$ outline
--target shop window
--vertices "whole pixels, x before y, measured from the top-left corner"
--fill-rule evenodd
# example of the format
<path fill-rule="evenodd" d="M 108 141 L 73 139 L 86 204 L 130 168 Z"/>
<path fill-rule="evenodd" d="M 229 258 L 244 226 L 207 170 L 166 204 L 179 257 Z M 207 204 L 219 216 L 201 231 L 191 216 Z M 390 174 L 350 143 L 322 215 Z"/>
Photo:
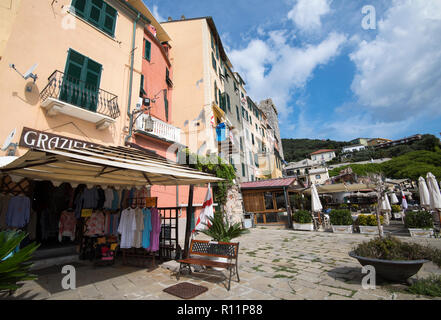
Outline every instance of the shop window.
<path fill-rule="evenodd" d="M 266 223 L 277 223 L 278 221 L 278 213 L 274 212 L 275 213 L 268 213 L 264 214 L 266 215 Z"/>
<path fill-rule="evenodd" d="M 276 205 L 278 210 L 282 209 L 286 210 L 285 197 L 283 192 L 278 192 L 280 193 L 275 193 L 275 195 Z"/>
<path fill-rule="evenodd" d="M 273 194 L 270 192 L 266 192 L 264 193 L 265 205 L 265 209 L 268 210 L 273 210 L 274 208 L 273 198 Z"/>

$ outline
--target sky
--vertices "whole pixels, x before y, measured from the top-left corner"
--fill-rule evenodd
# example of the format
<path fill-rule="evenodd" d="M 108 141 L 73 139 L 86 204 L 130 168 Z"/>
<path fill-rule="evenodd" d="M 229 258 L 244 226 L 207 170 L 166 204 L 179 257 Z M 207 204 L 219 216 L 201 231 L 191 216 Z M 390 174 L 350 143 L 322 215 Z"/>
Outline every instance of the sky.
<path fill-rule="evenodd" d="M 272 98 L 279 112 L 279 123 L 282 138 L 303 138 L 347 141 L 360 137 L 370 138 L 379 137 L 397 139 L 419 133 L 430 133 L 439 137 L 441 130 L 441 0 L 309 0 L 219 0 L 143 0 L 159 21 L 166 21 L 168 17 L 175 19 L 209 16 L 213 18 L 222 41 L 235 71 L 239 72 L 245 81 L 248 95 L 257 103 L 267 98 Z"/>

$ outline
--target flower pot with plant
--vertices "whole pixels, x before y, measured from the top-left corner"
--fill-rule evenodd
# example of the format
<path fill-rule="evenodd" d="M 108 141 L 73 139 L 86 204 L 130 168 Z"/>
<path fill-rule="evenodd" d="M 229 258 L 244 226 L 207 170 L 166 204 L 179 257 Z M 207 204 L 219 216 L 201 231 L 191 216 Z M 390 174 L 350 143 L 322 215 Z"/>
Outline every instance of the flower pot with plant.
<path fill-rule="evenodd" d="M 433 218 L 431 213 L 426 211 L 419 211 L 415 212 L 411 211 L 407 212 L 405 218 L 404 217 L 405 227 L 409 230 L 411 237 L 420 237 L 427 238 L 433 236 Z"/>
<path fill-rule="evenodd" d="M 401 206 L 399 205 L 393 205 L 391 206 L 393 217 L 396 219 L 401 219 L 403 214 L 401 210 Z"/>
<path fill-rule="evenodd" d="M 394 282 L 403 282 L 418 272 L 424 263 L 431 261 L 441 267 L 441 250 L 427 246 L 423 246 L 419 244 L 403 242 L 396 238 L 391 236 L 382 238 L 378 237 L 367 242 L 364 242 L 355 247 L 348 255 L 358 260 L 362 266 L 371 265 L 375 268 L 376 276 Z"/>
<path fill-rule="evenodd" d="M 377 219 L 376 214 L 371 214 L 373 215 L 359 215 L 357 219 L 357 223 L 359 227 L 361 235 L 362 234 L 378 234 L 379 230 L 378 231 Z M 381 233 L 383 231 L 383 227 L 384 217 L 380 216 L 381 229 Z"/>
<path fill-rule="evenodd" d="M 305 210 L 297 210 L 293 215 L 293 229 L 298 230 L 309 231 L 313 231 L 314 229 L 314 225 L 312 221 L 312 216 L 310 212 Z"/>
<path fill-rule="evenodd" d="M 330 214 L 330 222 L 334 233 L 352 233 L 353 231 L 352 224 L 353 226 L 353 221 L 352 216 L 349 210 L 343 209 L 339 209 L 341 210 L 332 210 Z"/>
<path fill-rule="evenodd" d="M 210 237 L 212 242 L 231 242 L 232 239 L 239 237 L 244 234 L 251 232 L 247 229 L 242 228 L 241 223 L 230 224 L 221 212 L 215 212 L 213 217 L 208 217 L 209 223 L 207 225 L 208 229 L 200 231 L 204 234 Z M 228 258 L 212 257 L 214 261 L 224 262 L 228 262 Z"/>

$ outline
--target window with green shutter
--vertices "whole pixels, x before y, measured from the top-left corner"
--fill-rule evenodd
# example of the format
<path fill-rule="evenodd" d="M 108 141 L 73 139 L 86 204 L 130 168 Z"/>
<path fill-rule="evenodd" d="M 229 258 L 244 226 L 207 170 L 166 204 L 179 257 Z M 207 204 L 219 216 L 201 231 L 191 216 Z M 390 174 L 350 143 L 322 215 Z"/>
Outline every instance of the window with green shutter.
<path fill-rule="evenodd" d="M 219 104 L 218 97 L 218 93 L 217 93 L 218 91 L 216 81 L 214 83 L 214 95 L 216 104 Z"/>
<path fill-rule="evenodd" d="M 236 112 L 237 120 L 240 121 L 241 120 L 240 115 L 239 109 L 237 105 L 236 106 Z"/>
<path fill-rule="evenodd" d="M 169 116 L 169 106 L 167 96 L 167 90 L 165 90 L 167 89 L 163 90 L 164 94 L 164 104 L 165 110 L 166 122 L 168 122 Z"/>
<path fill-rule="evenodd" d="M 64 101 L 88 110 L 95 112 L 97 108 L 99 88 L 102 69 L 102 65 L 79 53 L 74 50 L 70 49 L 69 50 L 64 73 L 63 81 L 60 93 L 60 100 Z"/>
<path fill-rule="evenodd" d="M 149 61 L 151 60 L 151 43 L 149 41 L 145 39 L 144 57 L 144 58 Z"/>
<path fill-rule="evenodd" d="M 212 51 L 212 65 L 215 71 L 217 72 L 217 65 L 216 60 Z"/>
<path fill-rule="evenodd" d="M 228 111 L 232 112 L 231 111 L 230 98 L 228 94 L 226 92 L 226 103 Z"/>
<path fill-rule="evenodd" d="M 241 163 L 242 167 L 242 176 L 245 177 L 246 177 L 245 164 L 243 163 Z"/>
<path fill-rule="evenodd" d="M 75 14 L 84 19 L 96 27 L 113 37 L 115 32 L 116 21 L 117 15 L 117 11 L 111 6 L 102 0 L 72 0 L 71 7 L 75 9 Z"/>

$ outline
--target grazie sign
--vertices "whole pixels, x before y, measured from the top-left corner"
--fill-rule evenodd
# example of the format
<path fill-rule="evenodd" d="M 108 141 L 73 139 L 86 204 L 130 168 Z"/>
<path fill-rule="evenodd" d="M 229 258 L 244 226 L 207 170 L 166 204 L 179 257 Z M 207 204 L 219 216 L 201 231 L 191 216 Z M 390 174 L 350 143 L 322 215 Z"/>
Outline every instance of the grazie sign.
<path fill-rule="evenodd" d="M 61 136 L 54 134 L 40 131 L 24 127 L 20 139 L 19 146 L 23 147 L 32 148 L 37 148 L 45 150 L 49 150 L 57 148 L 62 148 L 66 149 L 79 148 L 93 147 L 94 145 L 89 142 L 74 139 L 67 137 Z"/>

